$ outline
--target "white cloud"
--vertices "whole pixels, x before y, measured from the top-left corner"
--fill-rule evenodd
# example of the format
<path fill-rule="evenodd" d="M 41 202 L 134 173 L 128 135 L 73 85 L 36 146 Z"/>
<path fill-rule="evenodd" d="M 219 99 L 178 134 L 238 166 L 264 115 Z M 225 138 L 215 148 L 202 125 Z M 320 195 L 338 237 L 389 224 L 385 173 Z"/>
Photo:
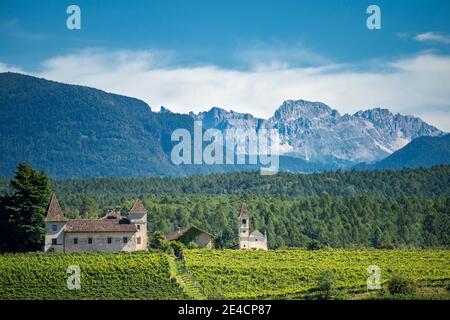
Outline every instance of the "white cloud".
<path fill-rule="evenodd" d="M 365 72 L 351 66 L 327 64 L 317 67 L 292 67 L 272 65 L 248 70 L 236 70 L 222 68 L 212 65 L 190 67 L 170 66 L 170 54 L 152 51 L 106 51 L 97 49 L 81 51 L 48 59 L 42 65 L 42 70 L 33 74 L 45 78 L 68 83 L 86 85 L 112 92 L 139 98 L 150 104 L 155 111 L 162 105 L 174 111 L 182 113 L 204 111 L 214 105 L 242 112 L 248 112 L 260 117 L 268 118 L 283 101 L 289 99 L 304 99 L 324 102 L 344 113 L 351 113 L 363 109 L 375 107 L 387 107 L 392 111 L 419 116 L 443 130 L 450 131 L 450 56 L 442 56 L 431 53 L 421 53 L 416 56 L 390 61 L 380 66 L 368 65 Z"/>
<path fill-rule="evenodd" d="M 450 44 L 450 36 L 434 32 L 427 32 L 425 33 L 419 34 L 414 37 L 414 41 L 415 40 L 419 42 L 430 42 L 437 43 Z"/>

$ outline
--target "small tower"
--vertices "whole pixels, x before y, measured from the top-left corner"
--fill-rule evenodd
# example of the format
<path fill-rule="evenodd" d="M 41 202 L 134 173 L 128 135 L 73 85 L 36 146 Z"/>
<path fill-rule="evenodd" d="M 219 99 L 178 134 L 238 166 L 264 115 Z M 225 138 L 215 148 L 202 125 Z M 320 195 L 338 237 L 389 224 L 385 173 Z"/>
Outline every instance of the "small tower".
<path fill-rule="evenodd" d="M 242 203 L 241 205 L 239 217 L 239 248 L 243 249 L 244 248 L 248 248 L 249 246 L 249 240 L 250 228 L 249 215 L 247 210 L 245 206 L 246 205 Z"/>
<path fill-rule="evenodd" d="M 136 244 L 136 250 L 147 250 L 147 211 L 144 206 L 140 199 L 136 199 L 132 207 L 129 212 L 128 217 L 130 223 L 136 225 L 137 230 L 135 238 Z"/>
<path fill-rule="evenodd" d="M 50 200 L 48 207 L 46 216 L 45 221 L 46 232 L 45 237 L 44 252 L 52 251 L 57 252 L 64 252 L 64 233 L 65 227 L 67 220 L 64 216 L 58 201 L 55 193 L 53 193 Z"/>

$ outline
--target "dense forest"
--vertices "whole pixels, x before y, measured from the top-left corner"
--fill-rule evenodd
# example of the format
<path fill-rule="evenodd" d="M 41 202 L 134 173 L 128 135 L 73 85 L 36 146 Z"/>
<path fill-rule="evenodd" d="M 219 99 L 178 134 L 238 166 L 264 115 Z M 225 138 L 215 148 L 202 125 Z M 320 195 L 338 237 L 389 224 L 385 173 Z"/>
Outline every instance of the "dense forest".
<path fill-rule="evenodd" d="M 252 227 L 267 231 L 271 248 L 286 246 L 305 246 L 313 239 L 334 247 L 448 247 L 450 243 L 450 166 L 438 166 L 426 169 L 415 169 L 372 171 L 339 171 L 311 174 L 280 173 L 274 176 L 262 176 L 255 172 L 212 175 L 173 179 L 164 178 L 120 179 L 110 178 L 79 180 L 53 180 L 53 189 L 57 194 L 64 211 L 68 217 L 95 218 L 118 206 L 125 213 L 131 206 L 134 198 L 141 197 L 149 213 L 149 231 L 171 231 L 178 227 L 193 224 L 213 233 L 219 245 L 231 245 L 237 238 L 237 217 L 240 203 L 245 202 L 250 212 Z M 3 192 L 8 192 L 7 181 L 0 183 Z"/>

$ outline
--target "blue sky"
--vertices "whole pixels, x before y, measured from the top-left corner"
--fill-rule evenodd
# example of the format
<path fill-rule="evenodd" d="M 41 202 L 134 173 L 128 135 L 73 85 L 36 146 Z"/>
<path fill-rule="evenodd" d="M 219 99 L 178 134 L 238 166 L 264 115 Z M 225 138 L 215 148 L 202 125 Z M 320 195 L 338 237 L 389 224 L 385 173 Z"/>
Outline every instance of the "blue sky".
<path fill-rule="evenodd" d="M 365 108 L 383 106 L 395 111 L 417 115 L 445 130 L 450 130 L 449 105 L 450 90 L 445 73 L 449 67 L 450 43 L 450 1 L 372 1 L 342 0 L 330 1 L 220 0 L 78 1 L 41 1 L 1 0 L 0 5 L 0 70 L 20 71 L 60 81 L 94 86 L 109 91 L 135 96 L 146 101 L 156 110 L 163 105 L 180 112 L 205 110 L 214 105 L 268 117 L 283 100 L 302 98 L 324 101 L 342 112 L 352 112 Z M 72 3 L 81 7 L 82 30 L 67 30 L 66 25 L 66 7 Z M 372 3 L 381 7 L 382 30 L 368 30 L 366 26 L 366 9 Z M 341 82 L 348 83 L 348 88 L 341 87 Z"/>

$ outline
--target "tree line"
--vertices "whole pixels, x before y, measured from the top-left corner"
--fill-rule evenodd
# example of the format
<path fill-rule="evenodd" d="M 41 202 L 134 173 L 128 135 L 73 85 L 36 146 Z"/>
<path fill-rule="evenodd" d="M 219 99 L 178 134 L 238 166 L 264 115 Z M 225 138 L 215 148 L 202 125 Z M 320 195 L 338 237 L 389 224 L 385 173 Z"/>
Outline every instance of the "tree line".
<path fill-rule="evenodd" d="M 123 214 L 127 213 L 135 198 L 140 197 L 149 211 L 148 232 L 167 232 L 192 224 L 196 225 L 214 234 L 217 247 L 226 247 L 237 243 L 238 217 L 240 203 L 245 203 L 251 215 L 251 227 L 267 232 L 271 249 L 286 246 L 305 247 L 312 243 L 337 247 L 448 247 L 450 243 L 450 166 L 437 166 L 431 168 L 373 171 L 338 171 L 315 174 L 300 174 L 280 173 L 275 176 L 262 176 L 254 172 L 219 174 L 172 179 L 162 178 L 147 178 L 137 179 L 109 178 L 78 180 L 55 180 L 51 182 L 67 218 L 96 218 L 105 214 L 108 210 L 120 208 Z M 0 186 L 5 195 L 0 200 L 3 228 L 8 225 L 5 221 L 5 216 L 15 224 L 20 211 L 29 216 L 31 212 L 21 199 L 27 192 L 18 190 L 30 184 L 16 184 L 20 172 L 33 169 L 22 163 L 15 178 L 8 185 L 5 181 Z M 40 202 L 39 215 L 44 211 L 50 195 L 50 187 L 43 173 L 28 174 L 27 177 L 35 177 L 43 191 L 39 195 Z M 20 228 L 26 231 L 30 224 Z M 36 220 L 42 226 L 41 218 Z M 11 202 L 14 197 L 20 199 Z M 25 222 L 31 221 L 28 217 Z"/>

